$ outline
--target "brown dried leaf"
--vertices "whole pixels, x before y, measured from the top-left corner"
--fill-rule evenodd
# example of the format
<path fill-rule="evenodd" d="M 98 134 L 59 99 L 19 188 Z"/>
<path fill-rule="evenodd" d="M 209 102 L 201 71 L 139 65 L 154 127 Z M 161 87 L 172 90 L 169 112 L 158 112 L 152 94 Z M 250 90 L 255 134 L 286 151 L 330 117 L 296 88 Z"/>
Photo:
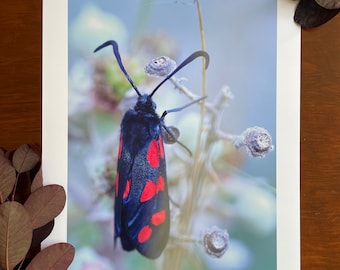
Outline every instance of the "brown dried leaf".
<path fill-rule="evenodd" d="M 6 150 L 5 152 L 5 156 L 8 160 L 12 160 L 13 155 L 14 151 L 12 150 Z"/>
<path fill-rule="evenodd" d="M 32 234 L 33 231 L 31 226 L 30 219 L 25 208 L 19 203 L 14 201 L 9 201 L 0 205 L 0 226 L 1 230 L 0 237 L 0 263 L 3 268 L 8 269 L 13 269 L 25 256 L 29 249 L 31 244 Z"/>
<path fill-rule="evenodd" d="M 12 160 L 13 165 L 19 174 L 20 173 L 25 172 L 31 170 L 39 162 L 40 158 L 39 154 L 35 151 L 34 151 L 29 145 L 25 144 L 20 146 L 15 150 Z"/>
<path fill-rule="evenodd" d="M 31 246 L 29 251 L 27 255 L 26 256 L 26 260 L 27 258 L 31 259 L 39 253 L 41 249 L 41 242 L 48 236 L 49 236 L 52 231 L 54 227 L 54 219 L 42 227 L 33 230 L 33 233 Z"/>
<path fill-rule="evenodd" d="M 45 186 L 39 188 L 30 195 L 27 199 L 24 205 L 31 219 L 33 229 L 39 228 L 49 222 L 57 216 L 58 216 L 64 207 L 66 200 L 66 195 L 65 191 L 63 187 L 59 185 L 54 184 Z"/>
<path fill-rule="evenodd" d="M 5 157 L 0 155 L 0 204 L 2 199 L 2 201 L 5 201 L 6 199 L 12 191 L 16 180 L 16 173 L 14 168 L 11 164 Z"/>
<path fill-rule="evenodd" d="M 67 243 L 58 243 L 48 247 L 44 249 L 36 255 L 26 269 L 29 270 L 67 270 L 69 266 L 73 260 L 75 252 L 75 250 L 73 246 Z"/>
<path fill-rule="evenodd" d="M 314 1 L 322 7 L 328 9 L 340 9 L 340 0 L 316 0 Z"/>
<path fill-rule="evenodd" d="M 34 178 L 32 182 L 31 188 L 31 192 L 33 192 L 39 188 L 43 186 L 42 168 L 43 167 L 40 167 L 39 171 L 37 173 Z"/>

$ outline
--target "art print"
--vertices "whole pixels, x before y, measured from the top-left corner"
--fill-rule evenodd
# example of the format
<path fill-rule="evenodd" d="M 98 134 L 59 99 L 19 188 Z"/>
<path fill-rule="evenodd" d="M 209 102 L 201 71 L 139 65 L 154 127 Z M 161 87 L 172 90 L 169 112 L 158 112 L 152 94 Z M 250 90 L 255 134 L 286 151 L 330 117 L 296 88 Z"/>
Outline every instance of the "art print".
<path fill-rule="evenodd" d="M 278 66 L 281 56 L 278 30 L 280 25 L 279 19 L 283 4 L 268 0 L 234 2 L 230 1 L 106 1 L 68 1 L 67 45 L 68 95 L 68 173 L 67 240 L 76 247 L 76 257 L 69 269 L 280 269 L 284 251 L 280 248 L 281 230 L 281 202 L 279 189 L 282 185 L 278 161 L 282 161 L 280 154 L 280 103 L 282 77 Z M 150 119 L 144 114 L 141 122 L 122 120 L 129 109 L 138 115 L 141 109 L 136 104 L 138 96 L 149 95 L 156 89 L 152 99 L 161 124 L 149 124 Z M 157 230 L 165 224 L 169 225 L 166 232 Z M 122 166 L 121 152 L 128 155 Z M 155 139 L 148 139 L 142 134 L 148 134 Z"/>

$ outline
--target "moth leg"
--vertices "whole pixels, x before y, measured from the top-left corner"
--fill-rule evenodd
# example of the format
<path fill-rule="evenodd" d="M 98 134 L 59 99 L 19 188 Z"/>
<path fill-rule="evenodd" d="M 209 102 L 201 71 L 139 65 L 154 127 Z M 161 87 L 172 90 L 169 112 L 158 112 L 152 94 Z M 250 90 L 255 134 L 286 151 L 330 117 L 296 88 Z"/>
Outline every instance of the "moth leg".
<path fill-rule="evenodd" d="M 177 112 L 182 110 L 192 105 L 193 104 L 197 103 L 206 98 L 207 98 L 206 96 L 195 100 L 181 107 L 176 108 L 168 110 L 165 110 L 160 118 L 162 121 L 168 113 Z M 190 156 L 192 156 L 192 152 L 182 143 L 178 140 L 176 134 L 174 134 L 172 130 L 164 125 L 161 125 L 170 136 L 173 140 L 175 142 L 176 142 L 182 146 L 188 152 Z"/>
<path fill-rule="evenodd" d="M 177 112 L 182 110 L 192 105 L 193 104 L 197 103 L 206 98 L 208 97 L 206 96 L 204 97 L 202 97 L 191 102 L 181 107 L 168 110 L 165 110 L 162 115 L 161 118 L 161 119 L 165 119 L 164 118 L 168 113 Z"/>

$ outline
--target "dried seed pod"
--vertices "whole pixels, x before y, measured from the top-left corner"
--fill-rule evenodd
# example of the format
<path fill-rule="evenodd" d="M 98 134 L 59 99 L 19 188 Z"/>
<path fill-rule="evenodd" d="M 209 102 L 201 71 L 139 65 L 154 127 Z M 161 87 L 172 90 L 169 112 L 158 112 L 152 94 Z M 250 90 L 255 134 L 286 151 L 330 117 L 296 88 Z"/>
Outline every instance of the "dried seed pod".
<path fill-rule="evenodd" d="M 176 67 L 176 62 L 170 58 L 166 56 L 161 56 L 152 60 L 145 66 L 144 70 L 147 75 L 155 77 L 164 77 L 171 73 Z"/>
<path fill-rule="evenodd" d="M 248 128 L 244 133 L 244 143 L 252 156 L 255 157 L 264 157 L 269 151 L 273 150 L 272 139 L 270 134 L 266 129 L 259 127 L 255 126 L 255 127 Z"/>
<path fill-rule="evenodd" d="M 168 144 L 172 144 L 176 142 L 180 135 L 180 133 L 179 129 L 173 126 L 167 126 L 167 129 L 169 130 L 164 130 L 164 138 L 163 136 L 164 143 Z M 170 134 L 169 132 L 170 130 Z"/>
<path fill-rule="evenodd" d="M 265 156 L 266 154 L 274 149 L 274 147 L 272 144 L 272 139 L 270 133 L 265 129 L 261 127 L 255 126 L 254 127 L 248 128 L 233 142 L 236 148 L 239 148 L 243 146 L 247 147 L 248 152 L 252 157 L 261 158 Z"/>
<path fill-rule="evenodd" d="M 203 237 L 203 245 L 205 249 L 206 253 L 217 258 L 219 258 L 224 255 L 224 254 L 227 250 L 229 247 L 229 235 L 227 231 L 228 230 L 223 230 L 215 226 L 211 229 L 211 230 L 205 233 Z"/>

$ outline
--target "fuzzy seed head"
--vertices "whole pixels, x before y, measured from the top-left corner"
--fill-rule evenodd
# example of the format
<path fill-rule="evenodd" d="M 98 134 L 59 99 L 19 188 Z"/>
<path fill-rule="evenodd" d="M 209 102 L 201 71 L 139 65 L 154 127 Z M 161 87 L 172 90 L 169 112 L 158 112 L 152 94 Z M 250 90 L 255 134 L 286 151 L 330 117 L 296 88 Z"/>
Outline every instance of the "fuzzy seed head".
<path fill-rule="evenodd" d="M 270 133 L 265 129 L 264 128 L 255 126 L 247 129 L 243 132 L 242 136 L 243 140 L 242 145 L 246 146 L 250 155 L 253 157 L 257 158 L 261 158 L 265 156 L 268 152 L 272 151 L 274 147 L 272 144 L 272 139 Z"/>
<path fill-rule="evenodd" d="M 157 77 L 164 77 L 171 73 L 176 67 L 176 62 L 170 58 L 166 56 L 160 56 L 150 61 L 144 68 L 145 73 L 150 76 Z"/>
<path fill-rule="evenodd" d="M 206 253 L 214 257 L 219 258 L 224 255 L 224 254 L 227 250 L 229 247 L 229 235 L 227 231 L 214 226 L 211 230 L 205 233 L 203 237 L 203 245 L 205 249 Z"/>

